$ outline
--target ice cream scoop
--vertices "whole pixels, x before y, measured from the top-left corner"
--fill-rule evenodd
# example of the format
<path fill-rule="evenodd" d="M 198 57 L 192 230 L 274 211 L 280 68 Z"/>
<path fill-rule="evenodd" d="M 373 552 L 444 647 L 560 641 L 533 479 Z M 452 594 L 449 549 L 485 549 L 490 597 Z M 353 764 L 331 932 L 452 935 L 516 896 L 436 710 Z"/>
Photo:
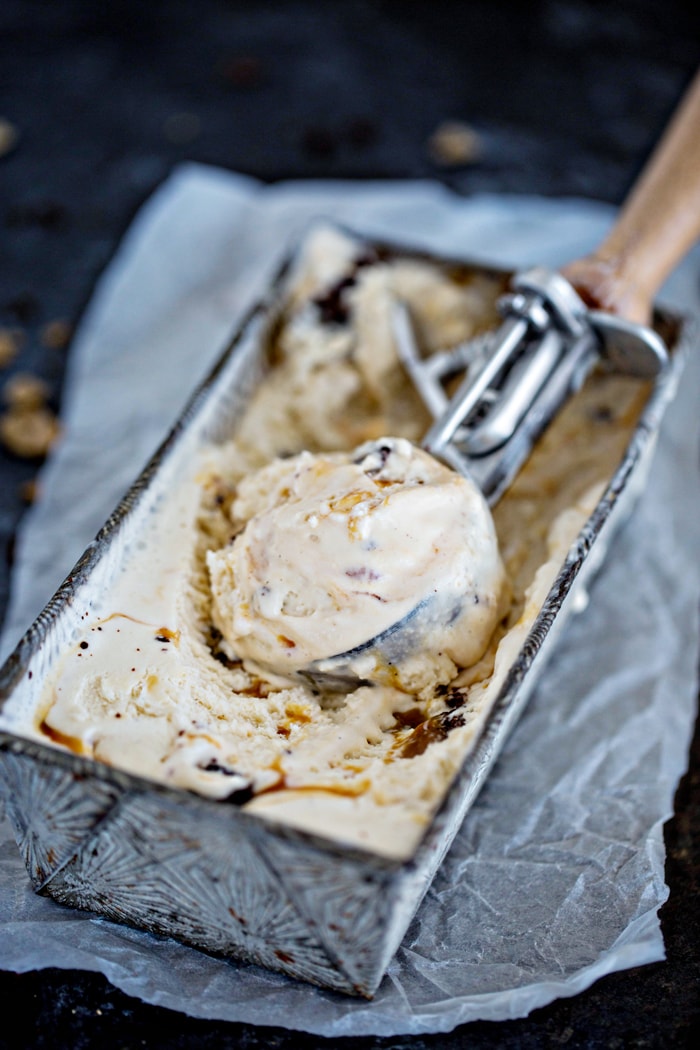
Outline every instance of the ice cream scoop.
<path fill-rule="evenodd" d="M 405 439 L 388 438 L 364 444 L 352 453 L 303 454 L 276 461 L 242 481 L 231 514 L 241 529 L 228 546 L 208 554 L 214 621 L 231 655 L 243 661 L 247 668 L 288 678 L 302 675 L 327 688 L 361 682 L 391 684 L 416 694 L 452 680 L 458 668 L 473 665 L 483 654 L 504 608 L 505 578 L 490 512 L 478 487 Z"/>
<path fill-rule="evenodd" d="M 347 687 L 350 680 L 389 683 L 419 693 L 450 680 L 457 668 L 475 663 L 484 651 L 500 615 L 503 572 L 486 499 L 495 503 L 524 463 L 538 437 L 600 357 L 610 366 L 640 376 L 653 376 L 667 365 L 666 346 L 649 326 L 653 295 L 700 230 L 700 182 L 697 178 L 700 74 L 604 243 L 594 256 L 566 268 L 570 283 L 560 274 L 536 268 L 513 277 L 511 295 L 503 299 L 504 320 L 481 360 L 471 364 L 451 402 L 437 388 L 434 363 L 413 349 L 407 315 L 395 333 L 399 353 L 435 420 L 418 449 L 406 441 L 389 438 L 360 447 L 353 455 L 302 455 L 285 463 L 280 460 L 245 482 L 235 510 L 243 527 L 230 546 L 209 555 L 214 619 L 232 654 L 267 674 L 304 675 L 321 684 Z"/>
<path fill-rule="evenodd" d="M 631 190 L 615 223 L 601 244 L 587 256 L 569 263 L 561 273 L 537 266 L 512 275 L 509 293 L 500 299 L 503 323 L 481 340 L 425 357 L 420 351 L 407 310 L 397 310 L 394 325 L 397 350 L 434 420 L 421 445 L 458 471 L 473 476 L 491 505 L 498 501 L 527 459 L 539 437 L 597 364 L 648 380 L 662 372 L 669 364 L 667 346 L 653 326 L 656 292 L 700 235 L 700 77 L 697 73 L 663 136 Z M 444 377 L 462 374 L 462 380 L 449 402 L 441 385 Z"/>

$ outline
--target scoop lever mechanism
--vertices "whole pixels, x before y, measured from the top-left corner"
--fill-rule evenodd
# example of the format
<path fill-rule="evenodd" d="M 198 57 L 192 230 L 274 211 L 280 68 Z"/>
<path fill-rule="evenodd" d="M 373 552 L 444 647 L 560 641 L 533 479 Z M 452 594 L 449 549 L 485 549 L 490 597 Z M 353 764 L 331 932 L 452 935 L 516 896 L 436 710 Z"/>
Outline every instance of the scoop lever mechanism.
<path fill-rule="evenodd" d="M 656 293 L 700 235 L 700 71 L 692 79 L 672 119 L 631 190 L 610 232 L 594 251 L 564 268 L 563 273 L 537 268 L 515 274 L 510 291 L 499 303 L 504 320 L 497 332 L 427 358 L 421 356 L 408 310 L 398 303 L 394 320 L 397 349 L 434 421 L 424 439 L 423 447 L 458 471 L 469 474 L 481 488 L 490 505 L 496 502 L 529 454 L 534 442 L 599 359 L 620 372 L 651 378 L 664 367 L 668 354 L 661 338 L 648 326 Z M 451 401 L 442 385 L 445 379 L 467 372 Z"/>
<path fill-rule="evenodd" d="M 478 484 L 491 506 L 498 500 L 528 456 L 535 441 L 599 360 L 625 374 L 651 378 L 664 367 L 668 356 L 664 342 L 654 330 L 602 311 L 589 310 L 571 285 L 560 273 L 538 267 L 514 275 L 511 293 L 499 299 L 498 307 L 504 319 L 499 329 L 428 357 L 421 356 L 411 314 L 404 303 L 396 303 L 393 320 L 395 340 L 400 358 L 434 421 L 421 443 L 426 450 L 459 472 L 468 475 Z M 449 399 L 444 383 L 463 373 L 463 377 L 454 395 Z"/>

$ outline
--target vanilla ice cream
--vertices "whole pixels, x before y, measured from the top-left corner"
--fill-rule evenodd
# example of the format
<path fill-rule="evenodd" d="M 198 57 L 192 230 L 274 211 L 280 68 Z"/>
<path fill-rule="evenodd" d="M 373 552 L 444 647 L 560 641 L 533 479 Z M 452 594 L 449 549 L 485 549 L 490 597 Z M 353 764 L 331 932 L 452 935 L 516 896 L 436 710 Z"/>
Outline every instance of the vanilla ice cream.
<path fill-rule="evenodd" d="M 384 438 L 345 454 L 303 454 L 275 462 L 242 480 L 232 507 L 232 520 L 244 526 L 230 544 L 207 555 L 212 587 L 214 623 L 228 644 L 230 657 L 242 659 L 246 669 L 288 677 L 311 669 L 322 684 L 324 675 L 354 674 L 366 682 L 391 684 L 416 693 L 452 680 L 460 667 L 472 666 L 483 654 L 505 607 L 504 573 L 490 511 L 477 487 L 404 439 Z"/>
<path fill-rule="evenodd" d="M 3 715 L 17 731 L 171 786 L 239 805 L 250 812 L 393 857 L 409 857 L 482 729 L 570 546 L 618 463 L 647 395 L 648 385 L 626 377 L 594 374 L 554 422 L 492 517 L 474 486 L 417 448 L 430 421 L 396 354 L 390 317 L 397 298 L 409 304 L 424 353 L 445 349 L 498 323 L 495 303 L 505 284 L 502 276 L 412 256 L 372 250 L 347 235 L 326 229 L 311 236 L 285 280 L 283 305 L 268 348 L 269 367 L 229 436 L 186 443 L 134 541 L 114 565 L 112 576 L 80 610 L 74 636 L 49 670 L 39 707 L 26 715 L 7 705 Z"/>

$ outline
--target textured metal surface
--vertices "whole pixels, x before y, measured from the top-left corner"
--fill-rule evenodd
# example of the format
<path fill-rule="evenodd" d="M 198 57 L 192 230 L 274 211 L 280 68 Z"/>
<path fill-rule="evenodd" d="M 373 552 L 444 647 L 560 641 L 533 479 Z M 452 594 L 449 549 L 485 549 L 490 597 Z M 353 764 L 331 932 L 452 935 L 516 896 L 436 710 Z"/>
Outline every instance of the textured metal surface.
<path fill-rule="evenodd" d="M 35 890 L 64 904 L 178 939 L 197 948 L 265 966 L 303 980 L 354 994 L 369 995 L 381 978 L 388 961 L 387 932 L 396 917 L 384 902 L 390 892 L 400 901 L 402 884 L 411 871 L 397 872 L 396 865 L 368 864 L 366 857 L 328 851 L 287 829 L 272 829 L 234 809 L 173 792 L 113 784 L 56 765 L 47 754 L 23 752 L 3 753 L 0 765 L 0 788 Z"/>

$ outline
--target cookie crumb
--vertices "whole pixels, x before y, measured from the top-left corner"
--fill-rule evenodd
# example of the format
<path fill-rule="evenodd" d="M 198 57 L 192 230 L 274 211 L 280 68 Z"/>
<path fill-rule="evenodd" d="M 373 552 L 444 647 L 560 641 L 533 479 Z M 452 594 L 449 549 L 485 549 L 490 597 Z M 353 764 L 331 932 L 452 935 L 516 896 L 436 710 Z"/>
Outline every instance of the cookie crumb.
<path fill-rule="evenodd" d="M 48 385 L 40 378 L 30 373 L 16 373 L 4 383 L 2 390 L 2 399 L 11 409 L 20 410 L 29 410 L 38 408 L 44 405 L 48 398 L 50 393 Z"/>
<path fill-rule="evenodd" d="M 72 326 L 66 320 L 60 319 L 56 319 L 42 326 L 40 337 L 41 343 L 48 348 L 59 350 L 63 349 L 67 346 L 72 334 Z"/>
<path fill-rule="evenodd" d="M 0 416 L 0 440 L 10 452 L 22 458 L 31 459 L 44 458 L 59 435 L 60 431 L 60 424 L 54 413 L 46 405 L 32 409 L 12 407 Z"/>
<path fill-rule="evenodd" d="M 0 117 L 0 157 L 10 153 L 15 147 L 19 138 L 19 134 L 15 125 L 5 118 Z"/>
<path fill-rule="evenodd" d="M 0 368 L 6 367 L 13 362 L 19 350 L 21 341 L 18 331 L 7 328 L 0 328 Z"/>
<path fill-rule="evenodd" d="M 479 160 L 482 154 L 482 146 L 481 139 L 477 132 L 467 124 L 459 121 L 443 121 L 435 130 L 428 140 L 428 151 L 432 160 L 439 165 L 453 167 L 471 164 Z"/>

